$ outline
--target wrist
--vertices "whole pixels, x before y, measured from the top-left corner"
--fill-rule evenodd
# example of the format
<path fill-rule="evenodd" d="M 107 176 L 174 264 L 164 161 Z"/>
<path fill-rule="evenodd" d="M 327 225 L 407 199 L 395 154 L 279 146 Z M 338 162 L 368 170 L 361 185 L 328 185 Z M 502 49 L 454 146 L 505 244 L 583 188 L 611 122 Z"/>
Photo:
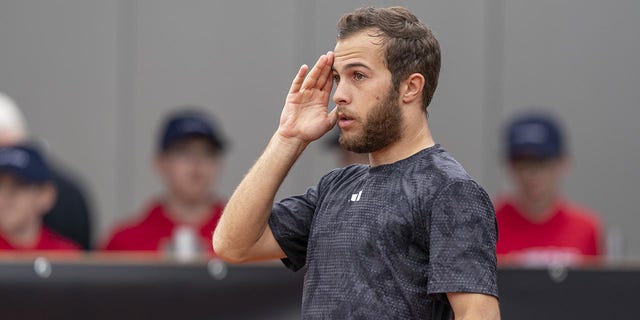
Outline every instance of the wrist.
<path fill-rule="evenodd" d="M 298 156 L 302 153 L 309 143 L 309 142 L 303 140 L 295 137 L 288 137 L 284 135 L 277 131 L 272 138 L 270 144 L 279 154 L 285 155 L 285 154 Z"/>

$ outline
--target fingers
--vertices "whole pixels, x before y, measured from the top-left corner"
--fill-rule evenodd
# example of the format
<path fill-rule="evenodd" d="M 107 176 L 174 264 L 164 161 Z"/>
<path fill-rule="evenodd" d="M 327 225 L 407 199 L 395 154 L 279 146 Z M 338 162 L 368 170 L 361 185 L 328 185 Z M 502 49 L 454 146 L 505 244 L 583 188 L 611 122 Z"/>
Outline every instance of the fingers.
<path fill-rule="evenodd" d="M 302 85 L 302 90 L 306 90 L 308 89 L 315 88 L 321 73 L 322 69 L 322 68 L 326 62 L 326 57 L 325 55 L 321 55 L 314 66 L 308 74 Z"/>
<path fill-rule="evenodd" d="M 329 52 L 325 55 L 321 55 L 314 66 L 308 74 L 301 87 L 303 91 L 304 90 L 313 88 L 321 90 L 323 89 L 326 83 L 330 79 L 331 75 L 331 69 L 333 62 L 333 53 Z"/>
<path fill-rule="evenodd" d="M 333 87 L 333 80 L 334 80 L 332 68 L 333 62 L 333 54 L 334 53 L 330 52 L 330 60 L 329 60 L 326 74 L 324 78 L 324 83 L 321 90 L 330 93 Z"/>
<path fill-rule="evenodd" d="M 329 51 L 326 55 L 326 61 L 323 67 L 322 72 L 317 82 L 316 88 L 326 91 L 326 90 L 330 91 L 333 83 L 332 71 L 333 59 L 333 52 Z M 328 85 L 328 89 L 326 89 L 327 83 Z"/>
<path fill-rule="evenodd" d="M 292 82 L 289 93 L 294 93 L 299 91 L 305 78 L 305 76 L 308 70 L 308 66 L 306 65 L 302 65 L 298 71 Z"/>
<path fill-rule="evenodd" d="M 289 93 L 303 92 L 305 90 L 315 88 L 327 92 L 331 90 L 333 83 L 332 74 L 333 56 L 333 52 L 329 51 L 326 55 L 321 55 L 314 66 L 309 73 L 309 67 L 306 65 L 302 65 L 293 80 L 290 88 Z"/>
<path fill-rule="evenodd" d="M 328 116 L 331 121 L 332 125 L 332 127 L 336 124 L 337 120 L 337 110 L 338 110 L 337 106 L 334 106 L 334 107 L 330 113 L 329 112 Z"/>

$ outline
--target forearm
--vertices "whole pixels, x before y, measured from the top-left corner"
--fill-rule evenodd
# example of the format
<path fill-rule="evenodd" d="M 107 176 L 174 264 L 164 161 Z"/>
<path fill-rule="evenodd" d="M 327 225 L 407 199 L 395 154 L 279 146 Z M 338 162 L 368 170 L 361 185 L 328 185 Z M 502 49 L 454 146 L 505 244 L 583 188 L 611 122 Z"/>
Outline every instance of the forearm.
<path fill-rule="evenodd" d="M 231 196 L 214 234 L 213 243 L 216 254 L 230 261 L 238 262 L 253 258 L 248 256 L 259 241 L 266 229 L 276 193 L 289 171 L 307 145 L 293 139 L 286 139 L 276 133 L 271 139 L 265 150 Z"/>
<path fill-rule="evenodd" d="M 473 315 L 455 316 L 454 320 L 501 320 L 499 312 L 493 312 L 493 313 L 485 315 Z"/>
<path fill-rule="evenodd" d="M 453 310 L 455 319 L 470 320 L 480 319 L 495 320 L 500 320 L 500 312 L 497 298 L 489 295 L 474 293 L 446 293 Z"/>
<path fill-rule="evenodd" d="M 291 168 L 302 152 L 310 142 L 318 139 L 334 126 L 336 119 L 335 109 L 331 113 L 327 113 L 327 106 L 332 86 L 332 74 L 333 52 L 320 56 L 307 78 L 307 65 L 301 66 L 293 80 L 282 111 L 277 133 L 273 136 L 264 152 L 237 188 L 227 204 L 213 237 L 213 245 L 217 255 L 230 262 L 239 262 L 284 257 L 284 253 L 269 230 L 268 222 L 275 194 Z"/>

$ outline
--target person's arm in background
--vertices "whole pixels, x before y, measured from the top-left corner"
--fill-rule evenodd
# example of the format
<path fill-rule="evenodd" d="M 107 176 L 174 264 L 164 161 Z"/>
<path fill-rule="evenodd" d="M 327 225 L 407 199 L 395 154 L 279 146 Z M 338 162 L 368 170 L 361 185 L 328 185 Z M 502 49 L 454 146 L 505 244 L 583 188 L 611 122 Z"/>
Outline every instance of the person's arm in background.
<path fill-rule="evenodd" d="M 309 67 L 302 65 L 293 81 L 282 112 L 278 129 L 271 139 L 265 150 L 231 196 L 213 236 L 213 244 L 216 254 L 226 261 L 234 263 L 260 260 L 284 258 L 286 256 L 275 239 L 268 225 L 269 218 L 276 193 L 292 166 L 309 143 L 321 137 L 335 125 L 336 119 L 335 110 L 329 113 L 327 107 L 333 83 L 331 69 L 333 62 L 333 53 L 330 52 L 320 57 L 313 68 L 305 78 Z"/>

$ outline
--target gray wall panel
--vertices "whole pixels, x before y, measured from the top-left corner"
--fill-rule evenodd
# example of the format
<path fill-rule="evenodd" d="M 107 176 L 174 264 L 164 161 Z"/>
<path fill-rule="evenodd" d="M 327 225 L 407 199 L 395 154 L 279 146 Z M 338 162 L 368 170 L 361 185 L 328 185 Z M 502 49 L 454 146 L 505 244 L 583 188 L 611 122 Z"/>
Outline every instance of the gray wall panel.
<path fill-rule="evenodd" d="M 290 79 L 298 68 L 292 41 L 294 37 L 294 1 L 284 1 L 257 3 L 243 1 L 225 2 L 197 1 L 139 1 L 136 20 L 135 101 L 133 116 L 135 120 L 133 158 L 133 197 L 127 201 L 129 214 L 144 205 L 149 197 L 160 191 L 159 182 L 155 176 L 151 165 L 160 121 L 166 112 L 184 104 L 200 105 L 215 115 L 231 143 L 230 151 L 226 156 L 226 170 L 221 180 L 220 192 L 228 197 L 263 149 L 276 126 Z"/>
<path fill-rule="evenodd" d="M 228 196 L 263 149 L 275 129 L 289 81 L 301 63 L 313 64 L 318 55 L 334 47 L 337 18 L 343 13 L 361 5 L 391 3 L 386 1 L 305 1 L 283 0 L 265 2 L 237 1 L 83 1 L 62 0 L 56 1 L 0 1 L 0 89 L 15 97 L 24 108 L 34 133 L 50 143 L 53 153 L 82 174 L 94 193 L 101 236 L 117 222 L 139 211 L 151 197 L 161 190 L 151 165 L 159 119 L 177 105 L 199 104 L 214 112 L 232 143 L 219 192 Z M 628 254 L 640 255 L 640 236 L 633 230 L 640 222 L 634 208 L 635 184 L 640 175 L 632 166 L 640 159 L 640 149 L 635 122 L 638 117 L 640 65 L 637 58 L 640 47 L 640 6 L 638 1 L 512 1 L 496 0 L 455 2 L 442 0 L 393 2 L 411 8 L 435 30 L 444 51 L 440 84 L 430 110 L 430 121 L 434 135 L 494 195 L 506 189 L 499 151 L 501 121 L 526 105 L 550 105 L 568 124 L 575 163 L 566 183 L 567 195 L 599 211 L 606 224 L 621 229 L 626 237 Z M 332 155 L 318 142 L 309 148 L 284 184 L 279 196 L 300 192 L 335 165 Z"/>
<path fill-rule="evenodd" d="M 117 202 L 115 177 L 121 164 L 116 161 L 116 123 L 115 112 L 118 100 L 117 91 L 118 8 L 115 2 L 59 0 L 55 1 L 0 1 L 0 89 L 14 98 L 24 111 L 35 139 L 45 141 L 50 147 L 50 153 L 82 178 L 92 192 L 95 212 L 94 225 L 101 226 L 111 222 L 109 213 L 114 211 Z"/>
<path fill-rule="evenodd" d="M 640 63 L 636 57 L 640 51 L 640 1 L 618 1 L 606 2 L 594 1 L 507 1 L 506 11 L 504 117 L 531 105 L 547 106 L 564 118 L 568 129 L 574 165 L 566 183 L 566 192 L 569 197 L 598 211 L 602 219 L 612 228 L 622 230 L 627 242 L 627 253 L 640 254 L 640 238 L 635 230 L 640 223 L 637 207 L 633 200 L 637 195 L 636 182 L 640 177 L 640 171 L 633 166 L 640 161 L 640 143 L 636 121 L 640 118 Z"/>

